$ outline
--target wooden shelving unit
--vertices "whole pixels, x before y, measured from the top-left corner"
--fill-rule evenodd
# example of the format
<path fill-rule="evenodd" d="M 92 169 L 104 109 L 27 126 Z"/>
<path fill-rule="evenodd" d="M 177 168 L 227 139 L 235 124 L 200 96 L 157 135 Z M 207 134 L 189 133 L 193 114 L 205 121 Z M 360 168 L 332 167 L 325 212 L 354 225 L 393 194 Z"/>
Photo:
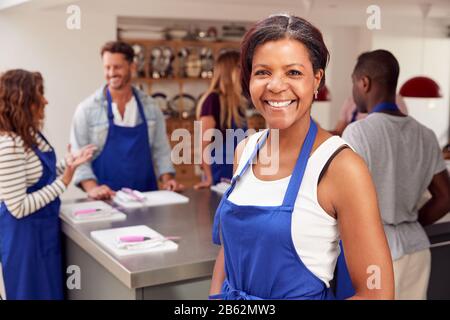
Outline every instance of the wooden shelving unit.
<path fill-rule="evenodd" d="M 178 94 L 190 93 L 185 91 L 185 85 L 193 83 L 203 84 L 208 83 L 212 79 L 197 77 L 179 77 L 180 63 L 178 54 L 182 48 L 209 48 L 215 59 L 222 49 L 232 49 L 239 50 L 240 46 L 240 42 L 234 41 L 196 41 L 174 40 L 155 40 L 133 39 L 120 39 L 132 45 L 137 44 L 145 47 L 145 77 L 137 77 L 132 80 L 137 84 L 142 83 L 146 84 L 148 94 L 152 95 L 152 88 L 154 84 L 162 85 L 176 83 L 178 88 Z M 174 53 L 174 59 L 172 64 L 174 76 L 165 78 L 151 78 L 150 62 L 151 60 L 151 50 L 155 47 L 169 47 Z M 200 181 L 200 177 L 196 174 L 195 165 L 191 164 L 183 164 L 175 166 L 178 181 L 189 187 Z M 179 117 L 172 117 L 166 119 L 167 134 L 170 142 L 172 131 L 178 128 L 184 128 L 190 131 L 192 138 L 194 135 L 193 130 L 194 126 L 192 121 L 196 120 L 192 117 L 186 119 L 181 117 L 182 110 L 178 110 Z M 264 121 L 261 117 L 255 116 L 248 120 L 249 127 L 254 128 L 260 128 L 264 127 Z M 177 143 L 171 142 L 172 147 Z M 194 150 L 192 150 L 192 158 L 193 160 Z M 185 108 L 181 103 L 181 109 Z M 193 140 L 190 145 L 194 146 Z"/>
<path fill-rule="evenodd" d="M 240 46 L 240 42 L 222 41 L 196 41 L 174 40 L 153 40 L 131 39 L 121 39 L 133 45 L 136 44 L 143 46 L 145 49 L 145 71 L 146 77 L 142 78 L 135 78 L 135 81 L 147 83 L 149 92 L 150 95 L 152 91 L 152 84 L 156 83 L 173 82 L 178 83 L 179 89 L 179 94 L 185 93 L 184 88 L 184 83 L 197 81 L 204 82 L 209 82 L 210 78 L 190 77 L 178 77 L 180 67 L 178 54 L 181 49 L 193 47 L 198 48 L 210 48 L 215 59 L 220 51 L 221 49 L 234 49 L 239 50 Z M 155 79 L 150 77 L 151 70 L 150 69 L 150 58 L 151 49 L 155 47 L 169 47 L 175 54 L 174 60 L 172 64 L 174 72 L 174 76 L 166 78 L 159 78 Z"/>

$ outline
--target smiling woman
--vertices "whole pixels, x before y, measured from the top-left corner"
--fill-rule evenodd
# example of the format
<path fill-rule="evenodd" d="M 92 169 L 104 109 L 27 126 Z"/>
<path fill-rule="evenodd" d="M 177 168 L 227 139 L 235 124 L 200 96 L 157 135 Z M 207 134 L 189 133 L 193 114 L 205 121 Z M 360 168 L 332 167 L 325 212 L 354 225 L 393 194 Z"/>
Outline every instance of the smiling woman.
<path fill-rule="evenodd" d="M 313 65 L 309 62 L 308 49 L 300 42 L 287 39 L 276 40 L 269 42 L 263 46 L 258 47 L 255 51 L 253 59 L 252 73 L 250 79 L 250 94 L 255 105 L 261 112 L 268 122 L 270 128 L 284 129 L 289 127 L 303 115 L 310 112 L 310 108 L 312 103 L 313 93 L 317 91 L 319 87 L 324 74 L 324 68 L 313 70 Z M 278 59 L 282 56 L 286 58 L 282 60 Z"/>
<path fill-rule="evenodd" d="M 286 15 L 275 15 L 256 23 L 245 35 L 241 50 L 242 90 L 267 121 L 269 129 L 247 138 L 236 150 L 232 184 L 225 194 L 216 212 L 213 231 L 213 241 L 222 246 L 215 265 L 211 289 L 211 298 L 240 299 L 336 299 L 330 287 L 339 253 L 339 241 L 342 241 L 355 294 L 352 298 L 393 298 L 392 262 L 380 218 L 374 187 L 366 165 L 341 138 L 331 135 L 315 124 L 310 115 L 315 93 L 324 85 L 326 66 L 329 56 L 320 31 L 302 18 Z M 376 280 L 379 286 L 368 286 L 370 273 L 375 266 L 382 278 Z"/>

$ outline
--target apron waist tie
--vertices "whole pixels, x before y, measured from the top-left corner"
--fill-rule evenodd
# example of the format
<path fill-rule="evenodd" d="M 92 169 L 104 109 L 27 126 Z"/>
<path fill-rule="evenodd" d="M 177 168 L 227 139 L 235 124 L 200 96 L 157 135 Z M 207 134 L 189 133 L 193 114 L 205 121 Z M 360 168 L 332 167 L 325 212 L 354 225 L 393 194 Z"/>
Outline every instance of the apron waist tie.
<path fill-rule="evenodd" d="M 222 292 L 222 293 L 214 295 L 209 296 L 209 299 L 212 300 L 218 299 L 225 300 L 263 300 L 262 298 L 255 296 L 247 294 L 245 291 L 235 289 L 231 287 L 228 281 L 229 280 L 225 280 L 223 285 Z"/>

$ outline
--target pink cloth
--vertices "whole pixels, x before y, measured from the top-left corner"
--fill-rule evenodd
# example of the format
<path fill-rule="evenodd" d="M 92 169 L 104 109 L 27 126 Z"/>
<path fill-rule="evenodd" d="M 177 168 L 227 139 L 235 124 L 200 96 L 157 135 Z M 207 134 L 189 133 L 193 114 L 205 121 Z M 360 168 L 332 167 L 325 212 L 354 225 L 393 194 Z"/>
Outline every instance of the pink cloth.
<path fill-rule="evenodd" d="M 351 122 L 352 116 L 355 109 L 356 111 L 356 105 L 353 99 L 353 97 L 348 97 L 344 102 L 341 108 L 340 119 L 340 120 L 344 120 L 347 124 Z M 408 111 L 405 103 L 403 97 L 397 94 L 396 97 L 396 103 L 402 113 L 407 114 L 408 114 Z M 359 120 L 364 118 L 367 117 L 367 113 L 358 113 L 356 120 Z"/>

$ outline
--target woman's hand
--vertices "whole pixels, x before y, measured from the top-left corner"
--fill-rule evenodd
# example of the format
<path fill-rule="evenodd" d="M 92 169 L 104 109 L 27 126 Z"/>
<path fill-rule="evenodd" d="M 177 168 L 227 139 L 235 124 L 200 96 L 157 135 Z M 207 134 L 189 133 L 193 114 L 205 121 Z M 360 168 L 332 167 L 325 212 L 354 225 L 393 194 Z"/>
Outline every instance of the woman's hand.
<path fill-rule="evenodd" d="M 85 146 L 81 149 L 75 152 L 71 152 L 71 146 L 69 143 L 68 148 L 68 153 L 65 158 L 67 167 L 71 167 L 75 169 L 80 165 L 92 159 L 92 157 L 97 148 L 96 146 L 92 144 Z"/>
<path fill-rule="evenodd" d="M 212 184 L 212 179 L 206 179 L 194 185 L 194 189 L 199 190 L 197 189 L 209 188 Z"/>
<path fill-rule="evenodd" d="M 93 188 L 88 191 L 87 190 L 88 197 L 93 199 L 96 200 L 108 200 L 115 196 L 116 193 L 112 190 L 106 185 L 101 185 Z"/>
<path fill-rule="evenodd" d="M 172 191 L 179 192 L 183 191 L 185 188 L 183 184 L 179 183 L 174 179 L 170 179 L 163 183 L 162 188 L 166 190 Z"/>
<path fill-rule="evenodd" d="M 94 153 L 97 149 L 97 147 L 91 144 L 84 147 L 76 152 L 71 152 L 71 146 L 69 143 L 68 148 L 68 153 L 65 158 L 66 162 L 66 167 L 63 174 L 62 179 L 63 183 L 67 186 L 69 185 L 73 177 L 76 168 L 82 164 L 87 162 L 92 159 Z"/>

